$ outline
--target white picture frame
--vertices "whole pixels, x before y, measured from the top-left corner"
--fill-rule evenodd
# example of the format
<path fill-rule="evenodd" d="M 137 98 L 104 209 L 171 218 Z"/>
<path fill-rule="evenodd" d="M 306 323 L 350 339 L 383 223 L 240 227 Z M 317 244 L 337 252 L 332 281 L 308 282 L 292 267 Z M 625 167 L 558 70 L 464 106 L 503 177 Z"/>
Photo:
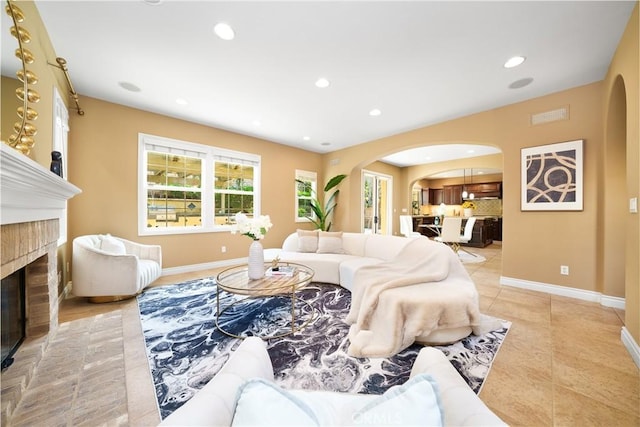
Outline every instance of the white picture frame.
<path fill-rule="evenodd" d="M 521 211 L 583 211 L 583 157 L 584 139 L 565 142 L 557 143 L 521 149 Z"/>

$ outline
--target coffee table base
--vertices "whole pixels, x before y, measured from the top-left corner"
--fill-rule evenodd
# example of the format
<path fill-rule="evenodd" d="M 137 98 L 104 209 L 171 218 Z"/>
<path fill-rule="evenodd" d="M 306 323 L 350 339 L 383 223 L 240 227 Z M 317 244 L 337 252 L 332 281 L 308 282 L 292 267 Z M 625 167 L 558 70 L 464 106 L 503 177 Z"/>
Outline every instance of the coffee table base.
<path fill-rule="evenodd" d="M 264 336 L 256 335 L 238 335 L 226 330 L 220 325 L 219 320 L 225 312 L 234 306 L 248 299 L 252 299 L 250 296 L 234 302 L 220 311 L 220 289 L 218 289 L 216 296 L 217 312 L 216 310 L 215 323 L 217 328 L 226 335 L 234 338 L 243 339 L 249 336 L 257 336 L 264 340 L 286 337 L 291 335 L 307 326 L 315 316 L 315 309 L 307 302 L 301 299 L 295 298 L 295 294 L 290 295 L 276 295 L 279 297 L 289 298 L 291 302 L 291 330 L 277 335 Z M 296 309 L 295 305 L 297 300 L 298 301 L 310 309 L 309 312 L 309 317 L 304 323 L 299 326 L 295 324 L 296 317 L 295 313 Z M 301 310 L 304 306 L 298 308 Z"/>

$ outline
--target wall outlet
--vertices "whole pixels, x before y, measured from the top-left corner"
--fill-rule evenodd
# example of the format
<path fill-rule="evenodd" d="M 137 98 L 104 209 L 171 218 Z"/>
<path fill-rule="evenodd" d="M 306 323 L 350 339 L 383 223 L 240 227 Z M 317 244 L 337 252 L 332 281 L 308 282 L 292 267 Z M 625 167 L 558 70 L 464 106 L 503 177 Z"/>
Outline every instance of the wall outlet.
<path fill-rule="evenodd" d="M 561 265 L 560 268 L 560 274 L 563 275 L 569 275 L 569 266 L 563 265 Z"/>
<path fill-rule="evenodd" d="M 221 251 L 222 253 L 226 253 L 227 249 L 226 246 L 221 246 Z"/>

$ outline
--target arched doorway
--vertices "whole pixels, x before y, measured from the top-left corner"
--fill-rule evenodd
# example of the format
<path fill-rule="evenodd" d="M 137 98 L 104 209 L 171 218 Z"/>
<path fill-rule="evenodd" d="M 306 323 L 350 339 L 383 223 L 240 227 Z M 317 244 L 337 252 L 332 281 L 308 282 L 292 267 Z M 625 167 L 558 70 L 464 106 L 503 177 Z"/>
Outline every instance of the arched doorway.
<path fill-rule="evenodd" d="M 602 204 L 601 232 L 603 245 L 601 247 L 602 252 L 598 258 L 602 260 L 598 283 L 604 296 L 624 298 L 625 294 L 626 221 L 628 209 L 628 195 L 626 178 L 627 174 L 626 165 L 626 114 L 626 90 L 622 78 L 618 77 L 613 86 L 607 109 L 606 120 L 606 130 L 604 152 L 604 177 L 602 188 L 603 193 Z"/>

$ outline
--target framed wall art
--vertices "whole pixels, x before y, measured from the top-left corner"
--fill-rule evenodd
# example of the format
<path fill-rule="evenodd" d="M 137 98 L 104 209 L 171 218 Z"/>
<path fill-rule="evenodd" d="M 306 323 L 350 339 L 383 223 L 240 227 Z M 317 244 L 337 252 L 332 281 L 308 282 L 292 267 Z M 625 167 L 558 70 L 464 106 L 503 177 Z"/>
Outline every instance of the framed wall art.
<path fill-rule="evenodd" d="M 521 211 L 583 211 L 583 140 L 571 141 L 521 149 Z"/>

